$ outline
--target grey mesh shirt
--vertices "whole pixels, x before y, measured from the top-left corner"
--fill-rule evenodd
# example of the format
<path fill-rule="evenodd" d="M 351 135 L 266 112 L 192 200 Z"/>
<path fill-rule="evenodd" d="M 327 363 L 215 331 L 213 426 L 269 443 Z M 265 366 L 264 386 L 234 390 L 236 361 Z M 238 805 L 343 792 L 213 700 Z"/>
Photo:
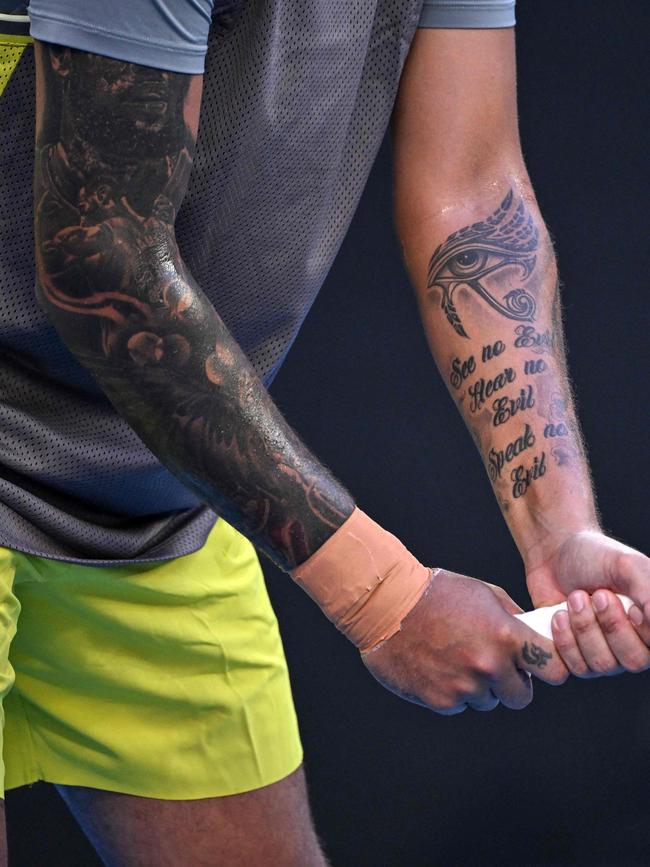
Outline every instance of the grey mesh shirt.
<path fill-rule="evenodd" d="M 193 174 L 176 226 L 179 246 L 187 265 L 268 387 L 275 376 L 325 278 L 347 230 L 388 123 L 403 66 L 416 27 L 513 27 L 514 0 L 139 0 L 31 0 L 28 22 L 18 0 L 0 0 L 0 545 L 59 560 L 97 565 L 161 561 L 200 549 L 218 516 L 175 478 L 120 417 L 89 374 L 68 351 L 38 305 L 34 291 L 31 184 L 33 171 L 34 65 L 31 48 L 18 49 L 16 34 L 29 23 L 33 37 L 129 61 L 185 73 L 204 73 L 203 103 Z"/>

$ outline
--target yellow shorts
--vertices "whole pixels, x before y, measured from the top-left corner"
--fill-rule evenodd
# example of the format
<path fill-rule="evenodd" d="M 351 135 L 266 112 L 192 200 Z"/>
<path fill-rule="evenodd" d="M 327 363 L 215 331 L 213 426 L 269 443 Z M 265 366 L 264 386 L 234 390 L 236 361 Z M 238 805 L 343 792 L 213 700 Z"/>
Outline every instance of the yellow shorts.
<path fill-rule="evenodd" d="M 162 799 L 196 799 L 249 791 L 282 779 L 301 765 L 302 750 L 282 644 L 255 550 L 248 540 L 220 519 L 199 551 L 173 560 L 126 566 L 100 567 L 71 564 L 0 548 L 0 723 L 4 723 L 0 785 L 3 791 L 40 780 L 61 784 L 86 786 Z"/>

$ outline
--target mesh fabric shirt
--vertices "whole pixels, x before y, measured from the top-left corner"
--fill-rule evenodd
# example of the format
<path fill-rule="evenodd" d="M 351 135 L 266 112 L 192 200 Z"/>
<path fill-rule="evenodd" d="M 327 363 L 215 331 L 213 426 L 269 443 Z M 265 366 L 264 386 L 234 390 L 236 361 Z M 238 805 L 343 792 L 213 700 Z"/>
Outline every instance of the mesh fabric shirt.
<path fill-rule="evenodd" d="M 132 0 L 108 4 L 101 0 L 31 0 L 32 34 L 37 38 L 175 71 L 205 73 L 201 117 L 193 175 L 175 227 L 183 260 L 267 385 L 271 384 L 327 274 L 351 220 L 387 126 L 408 49 L 417 26 L 512 26 L 513 0 L 425 3 L 421 0 L 253 0 L 212 5 L 210 0 Z M 32 192 L 34 121 L 34 59 L 27 34 L 29 21 L 16 0 L 0 0 L 0 73 L 0 545 L 64 561 L 100 564 L 157 561 L 188 554 L 201 547 L 218 516 L 166 468 L 113 408 L 93 378 L 69 352 L 39 306 L 34 291 Z"/>

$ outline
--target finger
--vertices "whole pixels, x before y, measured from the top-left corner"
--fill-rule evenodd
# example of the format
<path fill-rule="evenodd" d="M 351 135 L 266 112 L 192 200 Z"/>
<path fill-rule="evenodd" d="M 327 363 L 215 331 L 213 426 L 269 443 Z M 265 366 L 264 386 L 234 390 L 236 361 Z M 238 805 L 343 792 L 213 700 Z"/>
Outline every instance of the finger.
<path fill-rule="evenodd" d="M 559 685 L 565 682 L 569 674 L 568 670 L 552 641 L 539 634 L 522 622 L 513 618 L 515 626 L 513 630 L 513 648 L 515 665 L 519 668 L 552 685 Z"/>
<path fill-rule="evenodd" d="M 644 616 L 643 611 L 635 604 L 628 610 L 628 617 L 634 628 L 637 633 L 646 646 L 650 646 L 650 619 Z M 650 614 L 650 608 L 648 613 Z"/>
<path fill-rule="evenodd" d="M 533 694 L 532 679 L 529 673 L 511 665 L 501 674 L 497 682 L 492 686 L 492 690 L 506 708 L 517 710 L 522 709 L 532 702 Z"/>
<path fill-rule="evenodd" d="M 467 700 L 467 705 L 473 709 L 479 711 L 490 711 L 496 708 L 499 703 L 499 699 L 490 688 L 483 696 L 471 698 Z"/>
<path fill-rule="evenodd" d="M 594 594 L 591 601 L 598 623 L 610 649 L 620 666 L 627 671 L 635 673 L 643 671 L 650 666 L 650 652 L 635 630 L 617 596 L 608 590 L 601 589 Z"/>
<path fill-rule="evenodd" d="M 594 677 L 595 675 L 586 663 L 571 629 L 569 614 L 565 611 L 557 611 L 552 619 L 551 625 L 554 643 L 568 670 L 577 677 L 581 678 Z"/>
<path fill-rule="evenodd" d="M 483 581 L 492 591 L 496 595 L 499 602 L 506 612 L 512 615 L 523 613 L 523 609 L 516 603 L 502 587 Z"/>
<path fill-rule="evenodd" d="M 610 675 L 618 673 L 622 670 L 609 647 L 598 622 L 589 596 L 585 591 L 577 590 L 568 595 L 568 610 L 571 629 L 574 635 L 581 653 L 590 671 L 598 675 Z"/>
<path fill-rule="evenodd" d="M 629 548 L 627 548 L 618 554 L 611 578 L 611 585 L 620 592 L 631 597 L 642 608 L 650 605 L 650 559 L 642 553 Z"/>
<path fill-rule="evenodd" d="M 452 707 L 437 707 L 434 705 L 429 706 L 425 705 L 438 714 L 446 716 L 455 715 L 459 714 L 467 710 L 468 706 L 469 705 L 465 702 L 459 704 Z"/>

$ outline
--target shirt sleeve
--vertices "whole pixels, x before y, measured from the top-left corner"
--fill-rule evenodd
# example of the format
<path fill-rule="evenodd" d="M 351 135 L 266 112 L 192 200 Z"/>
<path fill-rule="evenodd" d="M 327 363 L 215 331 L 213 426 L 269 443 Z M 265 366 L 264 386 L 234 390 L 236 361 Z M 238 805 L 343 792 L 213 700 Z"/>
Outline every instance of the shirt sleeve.
<path fill-rule="evenodd" d="M 428 28 L 448 28 L 471 29 L 511 27 L 515 25 L 515 0 L 424 0 L 421 15 L 418 26 Z"/>
<path fill-rule="evenodd" d="M 29 5 L 30 33 L 34 38 L 126 61 L 182 73 L 201 74 L 204 70 L 204 63 L 214 0 L 31 0 Z"/>

